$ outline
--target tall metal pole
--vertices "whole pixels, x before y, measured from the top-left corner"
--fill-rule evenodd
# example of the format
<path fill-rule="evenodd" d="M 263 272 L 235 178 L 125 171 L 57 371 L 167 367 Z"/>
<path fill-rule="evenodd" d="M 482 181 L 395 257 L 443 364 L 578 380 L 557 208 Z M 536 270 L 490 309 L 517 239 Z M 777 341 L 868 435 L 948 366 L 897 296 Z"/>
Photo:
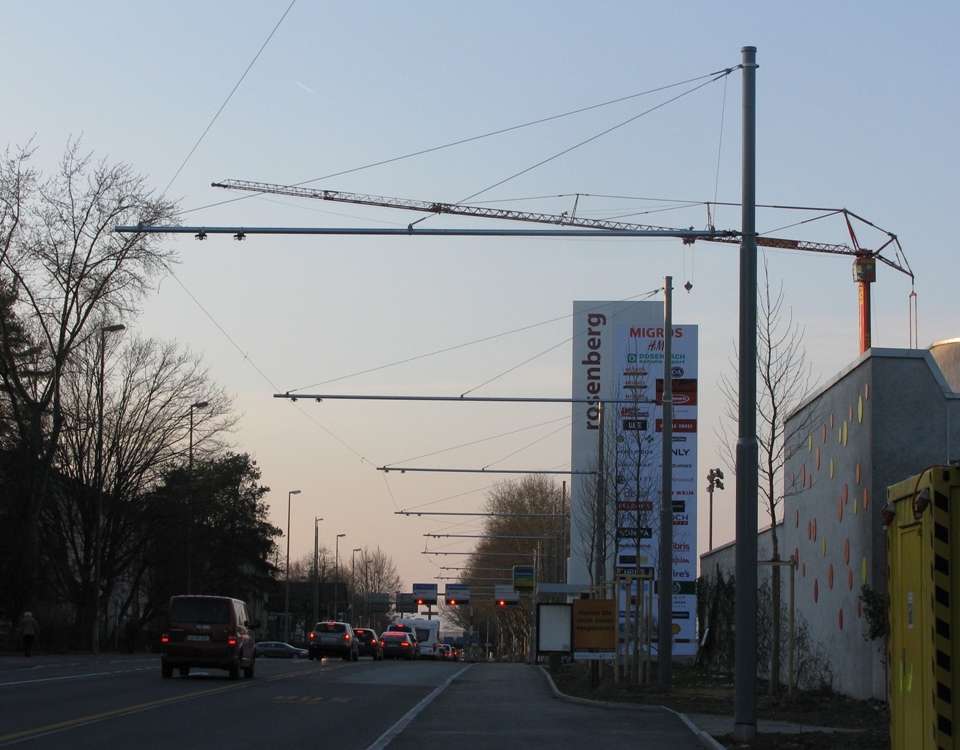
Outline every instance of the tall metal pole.
<path fill-rule="evenodd" d="M 670 691 L 672 680 L 672 625 L 673 571 L 672 448 L 673 403 L 672 394 L 672 340 L 673 336 L 672 311 L 672 276 L 666 276 L 664 286 L 664 350 L 662 401 L 662 466 L 659 549 L 658 674 L 658 682 L 661 690 Z"/>
<path fill-rule="evenodd" d="M 97 437 L 95 457 L 95 481 L 96 501 L 92 550 L 93 554 L 93 593 L 92 652 L 99 655 L 100 604 L 101 552 L 101 537 L 103 494 L 102 463 L 103 428 L 103 397 L 105 370 L 105 329 L 101 327 L 99 339 L 100 346 L 99 373 L 97 384 Z"/>
<path fill-rule="evenodd" d="M 319 620 L 319 554 L 318 531 L 318 523 L 323 520 L 322 517 L 315 517 L 315 530 L 313 568 L 313 621 L 316 622 Z"/>
<path fill-rule="evenodd" d="M 712 479 L 708 484 L 707 488 L 709 497 L 709 550 L 713 551 L 713 497 L 714 487 Z"/>
<path fill-rule="evenodd" d="M 335 545 L 335 569 L 334 592 L 334 603 L 333 618 L 337 620 L 338 614 L 338 590 L 340 578 L 339 569 L 339 540 L 347 535 L 344 533 L 336 534 Z"/>
<path fill-rule="evenodd" d="M 734 737 L 738 742 L 750 742 L 756 737 L 756 657 L 758 458 L 756 430 L 757 272 L 755 211 L 756 205 L 756 47 L 742 47 L 742 241 L 740 251 L 739 305 L 739 340 L 738 439 L 736 453 L 736 552 L 735 566 L 737 587 L 735 607 L 735 714 Z"/>
<path fill-rule="evenodd" d="M 189 433 L 188 456 L 188 481 L 189 487 L 187 536 L 187 595 L 192 594 L 192 555 L 194 516 L 194 493 L 193 454 L 194 406 L 192 403 L 189 410 Z"/>
<path fill-rule="evenodd" d="M 605 584 L 606 562 L 606 536 L 607 532 L 606 515 L 604 441 L 605 424 L 604 415 L 604 403 L 601 399 L 598 403 L 598 425 L 599 425 L 595 507 L 594 511 L 595 521 L 595 537 L 594 542 L 595 548 L 594 573 L 595 579 L 594 583 L 597 588 Z"/>
<path fill-rule="evenodd" d="M 289 641 L 290 635 L 290 607 L 289 603 L 290 597 L 290 563 L 289 559 L 290 553 L 290 536 L 291 514 L 291 499 L 293 494 L 300 494 L 300 490 L 288 491 L 288 512 L 286 538 L 285 588 L 285 604 L 284 608 L 285 616 L 285 641 Z"/>

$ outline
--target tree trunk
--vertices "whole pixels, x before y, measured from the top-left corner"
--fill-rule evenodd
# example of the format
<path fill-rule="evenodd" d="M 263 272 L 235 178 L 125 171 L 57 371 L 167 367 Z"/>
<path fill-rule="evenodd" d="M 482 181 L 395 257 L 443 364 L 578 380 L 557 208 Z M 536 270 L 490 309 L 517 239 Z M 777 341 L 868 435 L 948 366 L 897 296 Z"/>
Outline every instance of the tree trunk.
<path fill-rule="evenodd" d="M 771 566 L 772 580 L 771 590 L 772 608 L 772 638 L 769 693 L 776 696 L 779 692 L 781 685 L 780 671 L 781 659 L 781 573 L 779 565 L 775 564 Z M 778 542 L 775 529 L 772 529 L 772 538 L 773 548 L 772 559 L 775 563 L 780 560 Z"/>

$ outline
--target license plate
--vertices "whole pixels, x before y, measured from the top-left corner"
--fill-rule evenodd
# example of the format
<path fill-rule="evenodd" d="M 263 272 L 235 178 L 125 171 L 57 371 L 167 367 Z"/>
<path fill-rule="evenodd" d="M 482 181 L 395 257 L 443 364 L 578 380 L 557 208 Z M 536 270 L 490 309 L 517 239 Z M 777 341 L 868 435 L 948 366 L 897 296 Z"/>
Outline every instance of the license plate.
<path fill-rule="evenodd" d="M 187 638 L 188 641 L 194 641 L 205 642 L 210 640 L 210 635 L 188 635 Z"/>

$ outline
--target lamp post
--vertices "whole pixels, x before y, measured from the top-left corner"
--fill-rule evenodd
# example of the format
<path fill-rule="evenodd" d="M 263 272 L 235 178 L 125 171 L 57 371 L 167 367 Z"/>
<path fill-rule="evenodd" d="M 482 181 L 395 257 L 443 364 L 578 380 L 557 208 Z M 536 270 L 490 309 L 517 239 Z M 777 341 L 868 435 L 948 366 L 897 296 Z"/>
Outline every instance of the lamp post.
<path fill-rule="evenodd" d="M 713 495 L 714 489 L 724 490 L 724 483 L 723 485 L 724 474 L 720 468 L 709 469 L 707 477 L 708 481 L 707 490 L 709 497 L 709 550 L 713 550 Z"/>
<path fill-rule="evenodd" d="M 339 540 L 347 535 L 344 533 L 340 533 L 336 535 L 335 548 L 335 569 L 334 592 L 334 610 L 333 615 L 335 620 L 337 618 L 338 600 L 339 570 Z"/>
<path fill-rule="evenodd" d="M 357 597 L 357 583 L 356 572 L 355 557 L 357 552 L 362 552 L 362 548 L 353 548 L 352 552 L 351 567 L 351 572 L 353 595 L 352 597 L 353 603 L 356 603 Z M 351 620 L 353 620 L 353 612 L 351 608 Z"/>
<path fill-rule="evenodd" d="M 93 603 L 92 650 L 95 655 L 99 653 L 100 608 L 101 551 L 103 491 L 103 424 L 105 361 L 105 342 L 106 334 L 125 330 L 125 325 L 121 324 L 103 325 L 99 330 L 99 375 L 97 383 L 97 434 L 95 454 L 95 478 L 96 502 L 92 543 L 93 559 Z"/>
<path fill-rule="evenodd" d="M 314 520 L 315 532 L 315 543 L 313 565 L 314 591 L 313 592 L 313 619 L 315 623 L 319 620 L 319 555 L 318 532 L 318 522 L 325 520 L 321 517 L 317 516 Z"/>
<path fill-rule="evenodd" d="M 189 410 L 189 437 L 188 460 L 189 506 L 189 517 L 187 529 L 187 594 L 192 594 L 192 535 L 194 523 L 193 504 L 193 488 L 194 484 L 193 461 L 194 410 L 208 408 L 209 402 L 205 401 L 199 401 L 191 404 Z"/>
<path fill-rule="evenodd" d="M 285 587 L 285 641 L 289 641 L 290 633 L 290 617 L 289 602 L 290 588 L 289 565 L 290 537 L 291 503 L 291 499 L 293 495 L 302 494 L 300 489 L 288 491 L 288 513 L 286 539 Z"/>

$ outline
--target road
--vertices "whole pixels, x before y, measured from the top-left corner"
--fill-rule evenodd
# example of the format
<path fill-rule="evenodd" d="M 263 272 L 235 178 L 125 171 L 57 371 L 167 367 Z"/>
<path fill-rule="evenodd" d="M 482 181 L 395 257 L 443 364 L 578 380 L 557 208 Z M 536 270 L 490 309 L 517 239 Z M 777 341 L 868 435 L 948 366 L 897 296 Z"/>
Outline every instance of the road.
<path fill-rule="evenodd" d="M 29 660 L 9 657 L 0 660 L 0 747 L 51 748 L 207 748 L 216 746 L 236 748 L 336 748 L 342 750 L 473 748 L 634 748 L 642 737 L 644 747 L 683 750 L 700 746 L 677 718 L 664 714 L 581 706 L 554 699 L 540 671 L 524 665 L 415 662 L 357 662 L 260 659 L 254 680 L 229 681 L 224 672 L 196 670 L 187 678 L 161 679 L 157 656 L 46 656 Z"/>

